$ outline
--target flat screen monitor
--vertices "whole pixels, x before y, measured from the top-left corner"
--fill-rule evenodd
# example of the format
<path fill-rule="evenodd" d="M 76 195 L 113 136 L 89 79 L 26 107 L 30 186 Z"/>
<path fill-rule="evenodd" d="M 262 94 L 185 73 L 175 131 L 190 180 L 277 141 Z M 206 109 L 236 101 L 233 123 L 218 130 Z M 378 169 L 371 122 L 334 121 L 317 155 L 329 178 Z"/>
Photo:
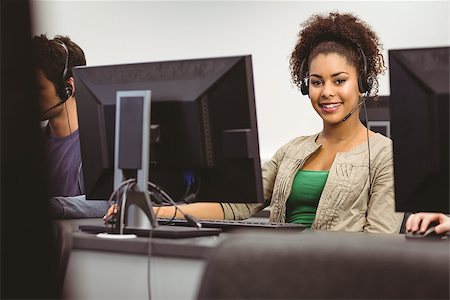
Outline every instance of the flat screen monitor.
<path fill-rule="evenodd" d="M 389 50 L 390 80 L 391 95 L 390 100 L 391 122 L 391 131 L 393 142 L 396 210 L 403 212 L 416 212 L 420 211 L 449 213 L 449 63 L 450 47 L 433 48 Z"/>
<path fill-rule="evenodd" d="M 78 67 L 74 69 L 84 181 L 87 199 L 108 199 L 113 189 L 114 159 L 115 106 L 117 91 L 144 90 L 151 90 L 151 118 L 149 180 L 161 187 L 175 200 L 193 200 L 192 195 L 196 195 L 195 201 L 251 202 L 263 202 L 262 182 L 253 81 L 251 56 L 226 57 L 84 67 Z"/>

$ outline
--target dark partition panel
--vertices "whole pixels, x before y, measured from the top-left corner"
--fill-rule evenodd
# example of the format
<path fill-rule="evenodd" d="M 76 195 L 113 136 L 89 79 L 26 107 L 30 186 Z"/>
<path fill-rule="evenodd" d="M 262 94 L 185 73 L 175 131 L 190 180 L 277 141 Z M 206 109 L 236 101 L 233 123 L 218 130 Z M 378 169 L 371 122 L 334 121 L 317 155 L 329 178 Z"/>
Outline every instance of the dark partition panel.
<path fill-rule="evenodd" d="M 1 0 L 0 5 L 1 53 L 1 97 L 0 101 L 1 123 L 1 175 L 1 263 L 1 299 L 50 299 L 61 298 L 57 287 L 58 283 L 56 272 L 56 254 L 53 246 L 51 222 L 47 210 L 47 190 L 45 177 L 43 144 L 41 140 L 35 84 L 30 52 L 30 17 L 28 1 L 18 0 Z"/>

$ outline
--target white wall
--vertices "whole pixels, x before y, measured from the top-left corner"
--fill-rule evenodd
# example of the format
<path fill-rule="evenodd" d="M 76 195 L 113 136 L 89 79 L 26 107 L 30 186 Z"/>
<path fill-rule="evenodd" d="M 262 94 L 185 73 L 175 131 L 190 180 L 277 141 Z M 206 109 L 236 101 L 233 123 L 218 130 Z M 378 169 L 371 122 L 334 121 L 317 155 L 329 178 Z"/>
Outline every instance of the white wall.
<path fill-rule="evenodd" d="M 261 155 L 264 160 L 270 158 L 277 148 L 295 136 L 314 133 L 321 130 L 321 122 L 311 107 L 307 97 L 302 95 L 291 83 L 288 63 L 290 53 L 293 48 L 300 25 L 312 14 L 335 10 L 354 13 L 370 24 L 377 33 L 384 45 L 387 63 L 387 49 L 445 46 L 450 45 L 449 30 L 449 1 L 272 1 L 160 1 L 54 1 L 34 0 L 32 4 L 34 20 L 34 34 L 46 33 L 51 37 L 57 34 L 68 35 L 85 50 L 88 65 L 114 64 L 136 62 L 251 54 L 253 59 L 254 77 Z M 389 95 L 389 81 L 387 72 L 380 80 L 380 95 Z"/>

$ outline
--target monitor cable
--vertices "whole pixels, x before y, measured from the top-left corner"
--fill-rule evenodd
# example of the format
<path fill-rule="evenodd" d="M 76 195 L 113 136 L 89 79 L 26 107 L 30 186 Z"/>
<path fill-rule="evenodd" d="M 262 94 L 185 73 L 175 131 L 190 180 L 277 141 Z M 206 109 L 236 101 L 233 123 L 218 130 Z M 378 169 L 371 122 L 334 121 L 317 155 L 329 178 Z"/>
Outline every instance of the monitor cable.
<path fill-rule="evenodd" d="M 121 182 L 120 184 L 111 194 L 108 201 L 112 204 L 117 205 L 120 215 L 120 230 L 119 234 L 123 234 L 124 222 L 124 216 L 125 209 L 120 209 L 126 206 L 127 197 L 129 193 L 136 185 L 136 179 L 132 178 L 131 179 L 127 179 Z M 147 251 L 147 283 L 148 299 L 151 299 L 151 266 L 152 244 L 152 235 L 153 231 L 149 230 L 148 238 Z M 116 222 L 116 220 L 111 220 L 112 222 L 107 222 L 112 224 L 113 226 Z"/>
<path fill-rule="evenodd" d="M 163 196 L 162 198 L 167 207 L 167 205 L 174 206 L 175 210 L 173 215 L 171 219 L 167 222 L 167 225 L 171 223 L 176 217 L 177 211 L 180 211 L 183 216 L 190 225 L 195 227 L 200 228 L 202 227 L 201 223 L 193 216 L 184 212 L 183 211 L 180 207 L 173 199 L 171 196 L 155 183 L 149 181 L 148 183 L 150 188 L 154 189 Z"/>
<path fill-rule="evenodd" d="M 194 172 L 190 170 L 188 170 L 183 172 L 183 179 L 187 186 L 187 188 L 184 194 L 181 198 L 179 202 L 184 203 L 182 204 L 187 204 L 195 202 L 197 196 L 200 190 L 201 184 L 201 178 L 200 176 L 196 176 Z M 192 187 L 196 184 L 196 188 L 195 191 L 192 191 Z"/>
<path fill-rule="evenodd" d="M 147 262 L 147 284 L 148 298 L 149 300 L 152 298 L 151 293 L 151 265 L 152 247 L 152 235 L 153 231 L 151 230 L 149 230 L 148 243 Z"/>
<path fill-rule="evenodd" d="M 161 225 L 169 225 L 176 217 L 177 212 L 180 211 L 183 216 L 187 221 L 190 225 L 198 228 L 202 227 L 201 223 L 193 216 L 184 212 L 180 207 L 166 191 L 155 183 L 148 181 L 148 191 L 152 201 L 156 198 L 158 203 L 164 206 L 173 206 L 175 209 L 173 217 L 167 222 Z M 133 178 L 124 180 L 114 192 L 110 196 L 109 200 L 113 205 L 117 205 L 120 215 L 121 228 L 123 228 L 124 216 L 124 209 L 120 209 L 126 205 L 126 197 L 129 191 L 136 184 L 136 180 Z M 113 224 L 117 223 L 114 217 L 113 219 L 107 220 L 107 223 Z M 159 210 L 158 206 L 156 213 L 156 217 Z"/>

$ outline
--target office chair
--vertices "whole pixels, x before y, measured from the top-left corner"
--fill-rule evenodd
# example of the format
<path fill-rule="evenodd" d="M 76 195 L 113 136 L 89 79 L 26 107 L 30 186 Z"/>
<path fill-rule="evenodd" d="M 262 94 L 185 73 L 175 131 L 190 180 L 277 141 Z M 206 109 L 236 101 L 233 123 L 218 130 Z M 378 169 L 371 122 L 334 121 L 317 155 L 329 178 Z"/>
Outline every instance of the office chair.
<path fill-rule="evenodd" d="M 198 294 L 198 299 L 377 299 L 397 299 L 404 298 L 427 299 L 442 298 L 449 299 L 449 241 L 408 241 L 401 235 L 337 232 L 305 232 L 303 233 L 259 233 L 230 236 L 210 255 Z"/>

